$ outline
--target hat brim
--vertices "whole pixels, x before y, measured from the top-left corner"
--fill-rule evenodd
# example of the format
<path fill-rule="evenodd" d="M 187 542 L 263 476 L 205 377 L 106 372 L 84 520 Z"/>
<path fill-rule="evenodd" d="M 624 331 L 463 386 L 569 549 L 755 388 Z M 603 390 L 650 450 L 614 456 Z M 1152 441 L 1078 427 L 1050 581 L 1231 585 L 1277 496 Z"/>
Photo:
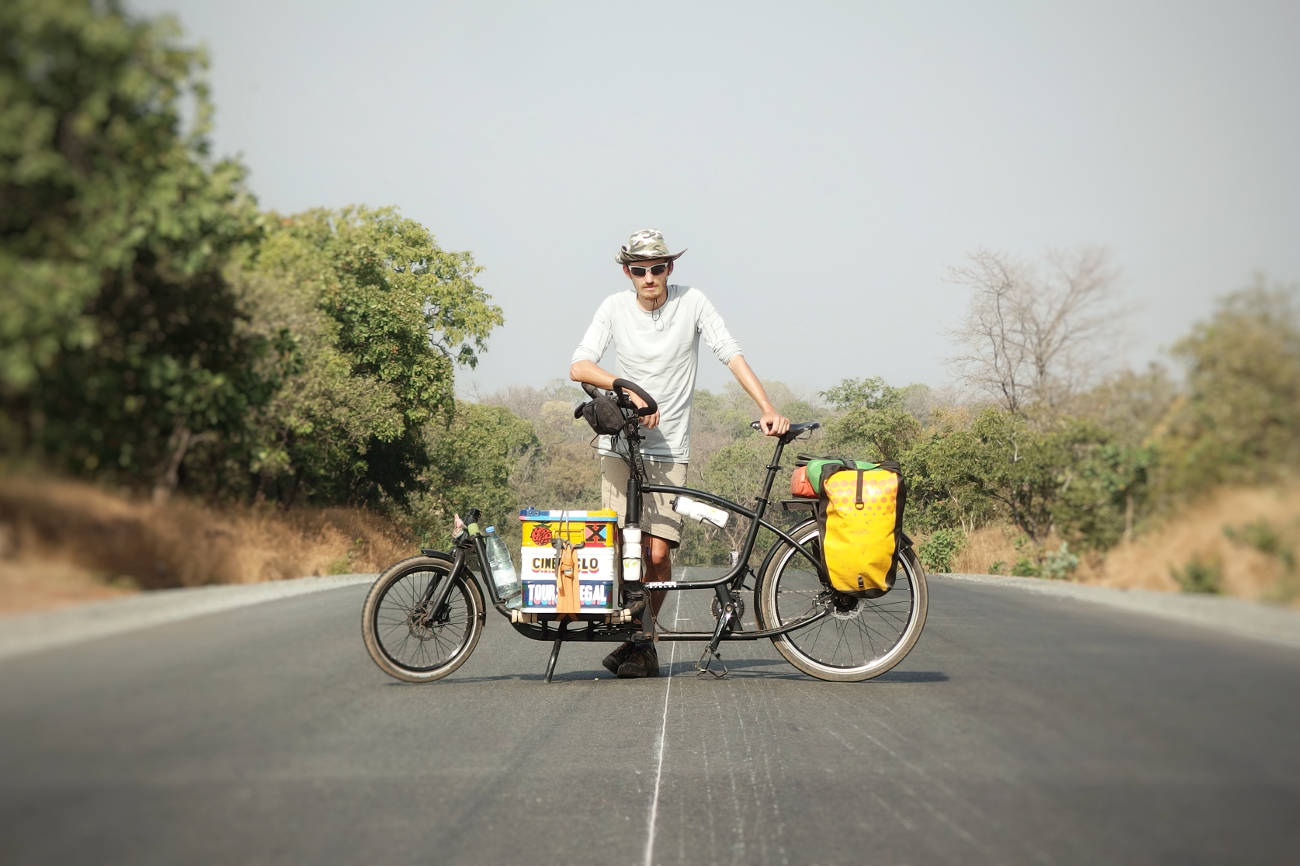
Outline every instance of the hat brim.
<path fill-rule="evenodd" d="M 674 254 L 666 255 L 631 255 L 624 251 L 620 251 L 615 261 L 621 265 L 625 265 L 641 261 L 647 261 L 664 260 L 668 262 L 673 262 L 684 254 L 688 250 L 683 250 Z"/>

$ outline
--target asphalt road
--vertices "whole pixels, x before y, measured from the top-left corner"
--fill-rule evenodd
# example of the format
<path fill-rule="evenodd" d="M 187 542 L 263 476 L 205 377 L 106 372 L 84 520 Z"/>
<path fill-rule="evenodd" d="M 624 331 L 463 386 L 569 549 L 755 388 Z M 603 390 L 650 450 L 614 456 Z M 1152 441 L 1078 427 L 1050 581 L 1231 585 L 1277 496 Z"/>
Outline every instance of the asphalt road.
<path fill-rule="evenodd" d="M 542 682 L 548 647 L 519 637 L 493 612 L 475 656 L 447 681 L 412 687 L 386 678 L 364 654 L 358 624 L 364 584 L 269 600 L 9 656 L 0 666 L 0 864 L 287 863 L 842 864 L 875 863 L 1294 863 L 1300 851 L 1300 649 L 1015 586 L 934 578 L 929 622 L 918 646 L 896 670 L 867 683 L 831 685 L 802 676 L 765 643 L 726 645 L 727 679 L 697 678 L 692 668 L 699 644 L 663 644 L 666 678 L 619 681 L 599 667 L 605 645 L 566 645 L 551 684 Z"/>

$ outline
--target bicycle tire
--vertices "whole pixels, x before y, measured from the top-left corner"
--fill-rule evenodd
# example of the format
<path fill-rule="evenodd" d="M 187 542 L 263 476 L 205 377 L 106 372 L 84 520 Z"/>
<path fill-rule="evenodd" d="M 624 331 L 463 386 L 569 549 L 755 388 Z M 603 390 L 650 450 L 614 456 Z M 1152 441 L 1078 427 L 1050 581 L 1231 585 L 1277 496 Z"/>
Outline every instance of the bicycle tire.
<path fill-rule="evenodd" d="M 487 616 L 482 592 L 476 581 L 458 576 L 447 595 L 447 615 L 441 622 L 429 623 L 418 603 L 431 580 L 450 576 L 452 560 L 445 553 L 408 558 L 391 566 L 378 577 L 367 594 L 362 613 L 363 641 L 371 658 L 381 670 L 399 680 L 414 683 L 431 682 L 448 676 L 466 661 L 478 643 Z"/>
<path fill-rule="evenodd" d="M 855 599 L 834 592 L 823 584 L 816 570 L 790 543 L 780 540 L 766 560 L 754 592 L 764 628 L 776 628 L 826 609 L 828 615 L 802 628 L 770 638 L 780 654 L 800 671 L 822 680 L 847 682 L 872 679 L 895 667 L 911 650 L 921 634 L 928 610 L 928 590 L 924 571 L 911 548 L 902 550 L 895 585 L 889 592 L 877 599 Z M 789 534 L 802 545 L 818 551 L 820 530 L 814 519 L 800 524 Z"/>

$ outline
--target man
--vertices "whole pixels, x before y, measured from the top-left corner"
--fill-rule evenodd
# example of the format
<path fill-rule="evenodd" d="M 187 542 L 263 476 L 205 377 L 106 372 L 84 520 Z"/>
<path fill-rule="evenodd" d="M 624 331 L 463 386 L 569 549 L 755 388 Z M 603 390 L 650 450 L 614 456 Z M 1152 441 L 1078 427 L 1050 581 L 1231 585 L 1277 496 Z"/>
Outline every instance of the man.
<path fill-rule="evenodd" d="M 698 345 L 701 337 L 721 362 L 725 363 L 761 412 L 760 427 L 766 435 L 779 436 L 787 431 L 791 422 L 777 411 L 711 302 L 696 288 L 668 283 L 676 261 L 685 251 L 670 253 L 661 232 L 649 228 L 632 234 L 616 258 L 633 291 L 613 294 L 603 301 L 571 358 L 570 378 L 609 390 L 618 376 L 636 383 L 656 399 L 659 411 L 640 420 L 645 429 L 642 450 L 649 482 L 684 486 L 689 455 L 689 421 L 698 365 Z M 680 543 L 682 519 L 671 507 L 671 497 L 656 493 L 646 498 L 640 519 L 643 532 L 643 581 L 652 582 L 671 579 L 671 550 Z M 604 666 L 620 677 L 658 677 L 658 658 L 652 642 L 626 642 L 604 660 Z M 624 513 L 628 467 L 609 448 L 609 440 L 601 439 L 602 491 L 603 506 Z M 611 342 L 616 346 L 617 376 L 597 366 Z M 649 600 L 652 615 L 657 613 L 666 591 L 655 591 Z M 637 396 L 631 395 L 636 404 L 645 405 Z"/>

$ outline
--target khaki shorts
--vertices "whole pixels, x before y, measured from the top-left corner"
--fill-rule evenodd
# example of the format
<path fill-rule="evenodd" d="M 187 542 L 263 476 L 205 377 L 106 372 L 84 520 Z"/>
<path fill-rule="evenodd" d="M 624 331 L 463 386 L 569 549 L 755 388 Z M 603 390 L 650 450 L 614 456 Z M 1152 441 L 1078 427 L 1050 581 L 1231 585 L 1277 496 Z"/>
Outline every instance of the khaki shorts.
<path fill-rule="evenodd" d="M 640 524 L 643 532 L 667 540 L 673 548 L 679 545 L 681 537 L 682 516 L 672 509 L 673 495 L 655 493 L 643 496 Z M 629 472 L 626 463 L 620 458 L 601 456 L 602 479 L 601 490 L 603 507 L 617 510 L 619 517 L 619 526 L 623 525 L 626 508 L 626 488 Z M 685 486 L 687 464 L 644 460 L 648 483 Z"/>

